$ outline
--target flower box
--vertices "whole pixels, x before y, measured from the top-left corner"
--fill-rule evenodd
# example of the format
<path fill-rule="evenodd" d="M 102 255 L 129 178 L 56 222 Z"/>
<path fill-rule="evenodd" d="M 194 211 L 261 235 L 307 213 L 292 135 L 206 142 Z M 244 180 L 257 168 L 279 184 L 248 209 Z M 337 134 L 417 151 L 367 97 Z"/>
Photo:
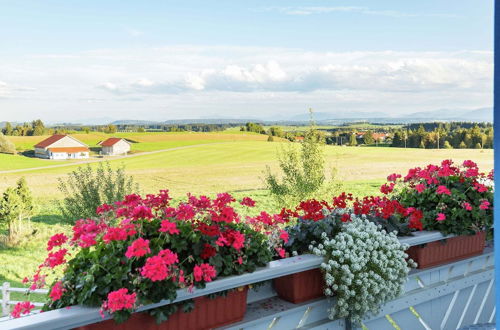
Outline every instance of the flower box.
<path fill-rule="evenodd" d="M 482 253 L 485 246 L 486 232 L 483 231 L 473 235 L 456 236 L 448 239 L 410 247 L 407 251 L 409 257 L 418 263 L 418 268 L 420 269 L 432 267 L 451 262 L 471 257 Z"/>
<path fill-rule="evenodd" d="M 134 313 L 125 323 L 117 324 L 113 319 L 76 328 L 80 330 L 109 330 L 107 329 L 132 330 L 138 329 L 145 330 L 176 330 L 180 329 L 187 330 L 200 330 L 216 328 L 241 321 L 244 317 L 247 305 L 247 288 L 230 291 L 226 296 L 220 296 L 212 299 L 204 296 L 200 297 L 194 299 L 195 305 L 194 309 L 190 312 L 186 313 L 180 310 L 170 316 L 168 320 L 158 325 L 153 317 L 145 313 Z"/>
<path fill-rule="evenodd" d="M 323 275 L 320 269 L 318 268 L 289 275 L 274 279 L 274 287 L 279 297 L 285 300 L 296 304 L 322 297 L 324 296 L 324 291 L 325 285 Z"/>

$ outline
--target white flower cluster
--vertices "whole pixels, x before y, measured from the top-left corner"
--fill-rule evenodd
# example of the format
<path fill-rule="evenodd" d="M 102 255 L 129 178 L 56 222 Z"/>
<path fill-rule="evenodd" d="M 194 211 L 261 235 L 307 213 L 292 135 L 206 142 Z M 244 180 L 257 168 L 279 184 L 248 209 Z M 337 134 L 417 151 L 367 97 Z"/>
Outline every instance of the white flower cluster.
<path fill-rule="evenodd" d="M 407 247 L 400 244 L 395 233 L 387 233 L 378 226 L 363 217 L 351 215 L 352 222 L 345 223 L 341 232 L 331 239 L 322 234 L 322 243 L 309 246 L 314 255 L 323 256 L 325 261 L 320 265 L 325 275 L 326 287 L 325 292 L 327 296 L 336 296 L 337 300 L 335 305 L 328 310 L 330 319 L 350 317 L 352 321 L 358 324 L 367 313 L 377 313 L 382 304 L 399 296 L 402 292 L 410 267 L 416 266 L 412 260 L 406 261 L 407 255 L 404 251 Z"/>

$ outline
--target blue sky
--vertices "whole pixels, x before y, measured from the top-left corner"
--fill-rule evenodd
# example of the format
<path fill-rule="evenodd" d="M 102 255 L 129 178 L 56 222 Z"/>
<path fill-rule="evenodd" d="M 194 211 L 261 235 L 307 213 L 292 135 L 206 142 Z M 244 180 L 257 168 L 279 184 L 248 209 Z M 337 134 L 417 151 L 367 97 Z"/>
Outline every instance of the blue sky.
<path fill-rule="evenodd" d="M 50 121 L 74 121 L 99 117 L 161 120 L 176 118 L 227 117 L 286 117 L 305 112 L 310 106 L 319 111 L 382 111 L 393 114 L 448 108 L 475 108 L 492 106 L 493 1 L 175 1 L 0 1 L 0 120 L 28 120 L 37 117 Z"/>

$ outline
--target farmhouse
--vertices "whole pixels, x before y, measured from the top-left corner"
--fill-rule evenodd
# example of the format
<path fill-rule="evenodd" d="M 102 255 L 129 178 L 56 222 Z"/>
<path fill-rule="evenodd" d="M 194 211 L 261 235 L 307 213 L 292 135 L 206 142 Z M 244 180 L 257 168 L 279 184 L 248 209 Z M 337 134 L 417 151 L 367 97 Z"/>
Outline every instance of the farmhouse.
<path fill-rule="evenodd" d="M 102 152 L 101 150 L 102 155 L 117 155 L 126 154 L 130 151 L 131 147 L 131 144 L 126 140 L 122 138 L 114 138 L 114 137 L 98 143 L 100 144 L 102 148 Z"/>
<path fill-rule="evenodd" d="M 56 134 L 40 142 L 34 146 L 35 156 L 39 158 L 56 159 L 82 159 L 89 158 L 89 150 L 88 146 L 76 139 L 68 135 L 64 135 Z"/>

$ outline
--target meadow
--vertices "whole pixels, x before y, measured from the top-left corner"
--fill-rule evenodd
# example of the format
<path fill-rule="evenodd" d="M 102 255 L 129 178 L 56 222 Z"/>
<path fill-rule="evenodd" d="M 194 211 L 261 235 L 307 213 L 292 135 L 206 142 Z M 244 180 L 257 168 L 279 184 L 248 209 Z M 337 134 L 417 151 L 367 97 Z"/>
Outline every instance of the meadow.
<path fill-rule="evenodd" d="M 161 189 L 169 189 L 176 200 L 188 193 L 213 195 L 219 192 L 228 191 L 237 197 L 250 196 L 256 200 L 261 209 L 276 211 L 277 207 L 267 193 L 262 177 L 267 165 L 274 171 L 278 169 L 277 156 L 280 149 L 288 146 L 299 147 L 299 143 L 277 142 L 266 142 L 266 135 L 233 132 L 219 133 L 121 133 L 116 135 L 136 141 L 131 148 L 143 151 L 149 151 L 188 146 L 182 149 L 174 149 L 156 153 L 139 155 L 130 158 L 110 159 L 111 166 L 125 166 L 126 172 L 134 177 L 139 184 L 143 193 L 153 193 Z M 31 170 L 18 173 L 1 173 L 7 169 L 36 167 L 65 163 L 60 161 L 41 160 L 26 157 L 0 154 L 0 192 L 13 185 L 22 175 L 26 178 L 39 205 L 38 214 L 32 220 L 32 235 L 22 246 L 14 248 L 0 247 L 0 283 L 7 280 L 15 286 L 21 286 L 22 278 L 33 273 L 37 266 L 45 257 L 45 241 L 52 233 L 71 230 L 71 223 L 61 217 L 55 202 L 63 197 L 57 188 L 57 181 L 79 165 Z M 343 190 L 359 195 L 379 194 L 379 187 L 392 172 L 402 173 L 412 167 L 439 162 L 444 159 L 452 159 L 458 162 L 468 159 L 476 161 L 482 170 L 489 171 L 493 166 L 493 150 L 443 149 L 439 150 L 324 146 L 328 168 L 336 168 L 338 177 L 343 184 Z M 94 134 L 83 134 L 76 137 L 89 144 L 103 140 L 108 135 Z M 18 147 L 38 142 L 41 137 L 12 138 Z"/>

